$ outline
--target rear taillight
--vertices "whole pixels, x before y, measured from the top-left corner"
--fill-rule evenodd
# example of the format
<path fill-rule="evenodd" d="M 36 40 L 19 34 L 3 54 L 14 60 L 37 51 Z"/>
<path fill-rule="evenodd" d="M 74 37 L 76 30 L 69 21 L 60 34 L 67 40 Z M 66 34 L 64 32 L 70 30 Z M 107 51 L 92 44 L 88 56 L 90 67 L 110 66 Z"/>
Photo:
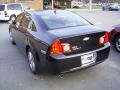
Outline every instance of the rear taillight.
<path fill-rule="evenodd" d="M 109 33 L 107 32 L 105 32 L 105 34 L 99 38 L 99 45 L 102 45 L 108 42 L 109 42 Z"/>
<path fill-rule="evenodd" d="M 63 43 L 58 39 L 59 40 L 55 40 L 53 44 L 51 45 L 50 50 L 50 54 L 53 55 L 57 54 L 70 53 L 71 51 L 71 45 L 67 43 Z"/>
<path fill-rule="evenodd" d="M 7 16 L 7 11 L 4 11 L 4 15 Z"/>

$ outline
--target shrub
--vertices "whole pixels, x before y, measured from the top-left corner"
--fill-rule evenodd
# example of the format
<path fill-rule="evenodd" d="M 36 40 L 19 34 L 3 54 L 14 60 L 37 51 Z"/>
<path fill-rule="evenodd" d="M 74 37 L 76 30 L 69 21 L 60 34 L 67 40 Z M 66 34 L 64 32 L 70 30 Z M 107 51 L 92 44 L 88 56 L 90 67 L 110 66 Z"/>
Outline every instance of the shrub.
<path fill-rule="evenodd" d="M 73 8 L 81 8 L 78 6 L 73 6 Z"/>
<path fill-rule="evenodd" d="M 66 9 L 68 7 L 64 6 L 59 6 L 59 9 Z"/>

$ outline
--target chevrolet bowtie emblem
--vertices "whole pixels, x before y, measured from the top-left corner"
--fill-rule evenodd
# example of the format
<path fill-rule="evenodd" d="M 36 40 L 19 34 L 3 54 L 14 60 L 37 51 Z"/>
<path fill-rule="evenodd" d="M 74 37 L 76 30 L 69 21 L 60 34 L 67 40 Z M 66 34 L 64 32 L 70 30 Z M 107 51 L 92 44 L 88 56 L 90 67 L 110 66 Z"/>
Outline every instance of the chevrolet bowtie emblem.
<path fill-rule="evenodd" d="M 86 37 L 82 39 L 84 40 L 82 41 L 87 41 L 91 38 L 88 37 Z"/>

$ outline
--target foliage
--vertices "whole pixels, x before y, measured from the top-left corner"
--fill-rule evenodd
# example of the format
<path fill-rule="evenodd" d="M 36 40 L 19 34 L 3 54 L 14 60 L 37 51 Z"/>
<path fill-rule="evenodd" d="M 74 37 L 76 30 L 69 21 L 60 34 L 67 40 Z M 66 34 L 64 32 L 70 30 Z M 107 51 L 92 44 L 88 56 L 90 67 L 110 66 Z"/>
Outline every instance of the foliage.
<path fill-rule="evenodd" d="M 58 9 L 66 9 L 68 7 L 66 6 L 58 6 Z"/>
<path fill-rule="evenodd" d="M 73 8 L 81 8 L 78 6 L 73 6 Z"/>

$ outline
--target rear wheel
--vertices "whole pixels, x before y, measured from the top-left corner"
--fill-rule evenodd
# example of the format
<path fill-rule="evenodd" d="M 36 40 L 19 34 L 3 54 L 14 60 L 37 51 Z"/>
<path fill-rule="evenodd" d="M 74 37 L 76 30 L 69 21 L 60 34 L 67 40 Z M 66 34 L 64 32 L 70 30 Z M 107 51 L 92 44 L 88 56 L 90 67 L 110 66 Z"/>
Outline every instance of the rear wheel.
<path fill-rule="evenodd" d="M 118 11 L 119 11 L 119 9 L 115 10 Z"/>
<path fill-rule="evenodd" d="M 115 42 L 115 47 L 118 52 L 120 52 L 120 35 L 116 37 Z"/>
<path fill-rule="evenodd" d="M 102 8 L 103 11 L 105 11 L 105 8 Z"/>
<path fill-rule="evenodd" d="M 12 44 L 15 45 L 16 44 L 13 38 L 11 31 L 9 33 L 10 39 Z"/>
<path fill-rule="evenodd" d="M 30 48 L 29 48 L 27 52 L 28 61 L 30 69 L 31 70 L 33 74 L 38 74 L 39 72 L 39 63 L 37 59 L 35 54 L 32 52 Z"/>

